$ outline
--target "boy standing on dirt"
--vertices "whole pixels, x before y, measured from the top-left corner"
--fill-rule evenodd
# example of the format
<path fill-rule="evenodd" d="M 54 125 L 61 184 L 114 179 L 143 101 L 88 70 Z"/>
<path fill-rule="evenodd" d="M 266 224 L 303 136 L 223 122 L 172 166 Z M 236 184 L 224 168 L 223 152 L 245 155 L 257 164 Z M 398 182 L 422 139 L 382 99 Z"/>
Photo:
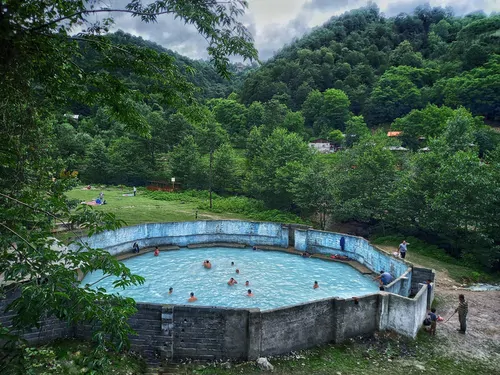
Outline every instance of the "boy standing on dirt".
<path fill-rule="evenodd" d="M 429 329 L 429 334 L 434 335 L 436 335 L 436 333 L 437 319 L 436 308 L 432 308 L 430 313 L 428 313 L 428 315 L 431 321 L 430 330 Z"/>

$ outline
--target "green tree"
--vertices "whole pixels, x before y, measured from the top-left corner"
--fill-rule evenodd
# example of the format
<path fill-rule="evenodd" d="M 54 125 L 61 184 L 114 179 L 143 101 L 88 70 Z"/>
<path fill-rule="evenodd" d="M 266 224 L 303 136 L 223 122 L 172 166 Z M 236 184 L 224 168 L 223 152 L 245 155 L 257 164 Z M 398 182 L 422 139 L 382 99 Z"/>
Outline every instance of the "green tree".
<path fill-rule="evenodd" d="M 334 165 L 332 173 L 336 175 L 335 183 L 338 194 L 336 200 L 340 202 L 334 213 L 336 218 L 340 220 L 356 220 L 366 222 L 375 222 L 382 219 L 387 206 L 385 197 L 388 191 L 391 191 L 397 179 L 396 166 L 397 161 L 395 156 L 388 148 L 387 138 L 383 132 L 362 139 L 351 148 L 339 154 L 339 160 Z"/>
<path fill-rule="evenodd" d="M 391 123 L 393 120 L 406 114 L 415 108 L 419 108 L 421 101 L 421 94 L 416 85 L 408 77 L 391 72 L 385 72 L 382 76 L 373 89 L 370 99 L 370 103 L 366 111 L 365 117 L 370 120 L 371 124 Z"/>
<path fill-rule="evenodd" d="M 247 135 L 248 137 L 247 126 L 247 108 L 243 105 L 233 100 L 225 99 L 212 99 L 207 105 L 211 107 L 216 121 L 222 125 L 229 135 L 232 143 L 235 147 L 242 148 L 245 146 Z"/>
<path fill-rule="evenodd" d="M 415 53 L 411 44 L 408 40 L 404 40 L 406 41 L 401 42 L 391 54 L 390 61 L 393 66 L 398 66 L 402 65 L 415 67 L 419 68 L 423 65 L 423 61 L 422 57 L 420 53 Z"/>
<path fill-rule="evenodd" d="M 203 189 L 207 187 L 208 177 L 206 171 L 206 166 L 202 159 L 201 154 L 193 136 L 188 136 L 179 145 L 178 144 L 168 156 L 168 161 L 172 175 L 179 182 L 183 189 Z"/>
<path fill-rule="evenodd" d="M 301 209 L 301 214 L 307 217 L 314 216 L 319 222 L 321 230 L 325 230 L 329 218 L 334 208 L 338 206 L 335 184 L 334 176 L 325 164 L 316 159 L 309 165 L 297 164 L 296 174 L 293 178 L 293 184 L 289 184 L 289 189 L 293 196 L 293 200 L 297 206 Z"/>
<path fill-rule="evenodd" d="M 320 115 L 325 123 L 328 124 L 328 129 L 334 129 L 345 130 L 345 124 L 349 117 L 349 113 L 350 101 L 346 94 L 342 90 L 332 89 L 328 89 L 323 94 L 324 99 Z"/>
<path fill-rule="evenodd" d="M 312 153 L 307 145 L 298 134 L 289 132 L 282 128 L 276 128 L 272 134 L 266 137 L 256 128 L 251 136 L 258 147 L 253 148 L 252 153 L 248 155 L 248 170 L 245 183 L 247 194 L 263 201 L 270 207 L 277 208 L 290 208 L 292 201 L 291 194 L 287 189 L 295 173 L 296 163 L 305 165 L 310 161 Z"/>
<path fill-rule="evenodd" d="M 396 119 L 391 126 L 391 129 L 398 130 L 403 132 L 402 137 L 405 146 L 415 150 L 421 146 L 424 147 L 426 143 L 424 142 L 419 142 L 419 137 L 424 137 L 425 139 L 434 138 L 442 134 L 442 133 L 446 128 L 447 121 L 454 115 L 454 110 L 445 106 L 440 107 L 430 104 L 420 110 L 415 109 L 405 116 L 401 118 Z"/>
<path fill-rule="evenodd" d="M 250 131 L 255 127 L 261 126 L 264 122 L 264 108 L 261 102 L 254 102 L 248 107 L 247 116 L 247 127 L 248 131 Z"/>
<path fill-rule="evenodd" d="M 351 147 L 362 139 L 370 135 L 370 131 L 367 126 L 364 120 L 363 116 L 352 116 L 346 123 L 346 127 L 344 141 L 344 145 L 347 147 Z"/>
<path fill-rule="evenodd" d="M 237 158 L 235 150 L 228 143 L 224 143 L 213 153 L 213 188 L 217 193 L 232 192 L 240 190 L 242 184 L 243 172 Z"/>
<path fill-rule="evenodd" d="M 314 124 L 317 120 L 322 112 L 324 102 L 324 98 L 322 94 L 319 90 L 312 90 L 308 95 L 302 106 L 302 112 L 304 116 L 305 121 L 305 125 L 310 128 L 312 128 Z"/>
<path fill-rule="evenodd" d="M 209 206 L 211 209 L 213 204 L 212 199 L 212 190 L 214 182 L 213 169 L 213 160 L 214 152 L 222 145 L 229 142 L 229 137 L 226 131 L 222 127 L 222 126 L 209 117 L 206 123 L 201 125 L 198 129 L 197 140 L 198 138 L 198 143 L 202 152 L 209 154 L 209 169 L 208 178 L 209 202 Z"/>
<path fill-rule="evenodd" d="M 144 101 L 161 102 L 173 107 L 186 106 L 193 97 L 193 87 L 175 65 L 175 57 L 130 45 L 117 47 L 104 35 L 112 23 L 111 15 L 123 12 L 140 18 L 141 22 L 155 22 L 162 14 L 169 13 L 194 26 L 209 41 L 208 52 L 217 71 L 224 76 L 229 76 L 229 56 L 234 54 L 256 59 L 257 54 L 248 31 L 237 19 L 246 9 L 246 2 L 230 0 L 223 7 L 216 1 L 173 0 L 148 2 L 132 1 L 122 8 L 110 9 L 97 3 L 64 0 L 28 1 L 1 2 L 0 11 L 0 96 L 2 103 L 0 107 L 0 197 L 2 209 L 0 213 L 0 261 L 3 275 L 2 294 L 6 285 L 19 282 L 19 297 L 7 308 L 14 316 L 14 327 L 2 327 L 2 333 L 15 333 L 38 325 L 42 317 L 53 315 L 68 322 L 91 322 L 96 331 L 95 337 L 102 351 L 107 343 L 115 343 L 118 350 L 128 343 L 128 335 L 132 333 L 127 320 L 135 312 L 134 301 L 87 286 L 81 287 L 75 283 L 78 268 L 85 273 L 101 269 L 106 277 L 119 276 L 114 285 L 121 288 L 144 280 L 134 275 L 106 251 L 91 249 L 80 243 L 72 243 L 78 250 L 62 252 L 55 247 L 51 232 L 53 221 L 47 217 L 67 217 L 89 229 L 91 234 L 102 229 L 114 229 L 123 223 L 113 220 L 113 215 L 81 209 L 76 216 L 70 212 L 63 193 L 71 186 L 71 174 L 59 172 L 62 168 L 47 155 L 50 126 L 47 120 L 55 109 L 79 103 L 87 107 L 99 106 L 109 108 L 109 113 L 131 129 L 149 136 L 149 124 L 132 103 Z M 115 72 L 123 66 L 132 74 L 150 82 L 148 92 L 133 88 Z M 78 64 L 82 48 L 94 50 L 99 69 L 86 70 Z M 101 22 L 95 22 L 95 14 L 109 15 Z M 110 158 L 120 155 L 119 150 L 112 150 Z M 19 351 L 11 350 L 8 355 L 15 355 Z"/>
<path fill-rule="evenodd" d="M 107 183 L 109 180 L 109 157 L 106 146 L 101 139 L 98 138 L 93 140 L 88 149 L 84 164 L 84 167 L 80 176 L 81 180 L 87 183 Z"/>
<path fill-rule="evenodd" d="M 283 127 L 289 131 L 294 132 L 298 134 L 303 136 L 305 135 L 304 118 L 301 112 L 288 112 L 285 117 L 283 124 Z"/>

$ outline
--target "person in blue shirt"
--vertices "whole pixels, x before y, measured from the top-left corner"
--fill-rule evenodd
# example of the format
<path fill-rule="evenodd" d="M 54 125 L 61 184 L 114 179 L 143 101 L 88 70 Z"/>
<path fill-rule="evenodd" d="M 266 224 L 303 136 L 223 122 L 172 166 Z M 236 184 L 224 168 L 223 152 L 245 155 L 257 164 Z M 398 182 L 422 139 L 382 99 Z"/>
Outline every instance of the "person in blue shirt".
<path fill-rule="evenodd" d="M 398 251 L 399 249 L 400 257 L 404 259 L 405 259 L 407 250 L 407 245 L 410 245 L 404 239 L 403 241 L 399 246 Z"/>
<path fill-rule="evenodd" d="M 340 239 L 340 249 L 343 251 L 345 251 L 345 237 L 342 236 Z"/>
<path fill-rule="evenodd" d="M 429 333 L 432 335 L 436 335 L 437 318 L 438 318 L 437 314 L 436 313 L 436 308 L 432 308 L 431 310 L 432 311 L 428 313 L 429 318 L 431 322 Z"/>
<path fill-rule="evenodd" d="M 380 273 L 381 274 L 374 279 L 375 280 L 379 280 L 381 286 L 382 285 L 386 285 L 392 282 L 393 280 L 393 279 L 392 275 L 388 272 L 381 270 Z"/>

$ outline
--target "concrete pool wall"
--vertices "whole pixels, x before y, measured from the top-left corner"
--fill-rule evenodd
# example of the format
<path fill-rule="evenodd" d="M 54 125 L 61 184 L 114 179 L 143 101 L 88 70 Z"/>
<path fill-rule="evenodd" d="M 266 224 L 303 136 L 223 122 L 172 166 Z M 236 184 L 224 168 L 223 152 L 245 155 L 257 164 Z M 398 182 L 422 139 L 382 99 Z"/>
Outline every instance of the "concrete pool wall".
<path fill-rule="evenodd" d="M 386 291 L 349 299 L 329 298 L 272 310 L 244 309 L 137 303 L 137 312 L 130 320 L 131 326 L 138 334 L 131 337 L 131 349 L 141 353 L 151 362 L 162 360 L 176 360 L 187 358 L 202 360 L 251 360 L 261 356 L 275 355 L 308 348 L 327 343 L 339 343 L 351 337 L 372 334 L 379 330 L 392 330 L 406 336 L 415 337 L 420 327 L 432 300 L 433 288 L 429 294 L 426 285 L 421 285 L 428 279 L 434 280 L 434 270 L 414 267 L 409 263 L 393 257 L 372 245 L 364 238 L 309 229 L 302 226 L 268 223 L 221 220 L 137 225 L 95 235 L 84 240 L 92 247 L 103 248 L 115 255 L 131 252 L 134 241 L 142 247 L 174 245 L 179 246 L 215 243 L 234 243 L 251 246 L 256 245 L 285 249 L 294 247 L 300 251 L 329 254 L 345 254 L 377 273 L 380 269 L 389 270 L 397 279 L 386 287 Z M 91 338 L 93 328 L 87 324 L 68 325 L 55 319 L 47 319 L 42 324 L 42 328 L 27 334 L 28 341 L 39 343 L 62 337 Z M 13 317 L 3 313 L 9 299 L 0 300 L 0 322 L 7 326 Z M 345 252 L 340 251 L 339 240 L 343 235 L 346 240 Z"/>

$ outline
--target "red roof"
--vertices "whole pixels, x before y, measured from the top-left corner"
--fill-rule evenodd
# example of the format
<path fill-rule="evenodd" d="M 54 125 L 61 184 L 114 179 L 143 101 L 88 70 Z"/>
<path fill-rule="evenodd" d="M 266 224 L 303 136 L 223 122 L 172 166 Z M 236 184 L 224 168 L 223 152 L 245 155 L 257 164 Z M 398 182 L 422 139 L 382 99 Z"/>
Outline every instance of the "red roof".
<path fill-rule="evenodd" d="M 387 134 L 388 137 L 397 137 L 401 135 L 402 133 L 402 131 L 389 131 Z"/>

